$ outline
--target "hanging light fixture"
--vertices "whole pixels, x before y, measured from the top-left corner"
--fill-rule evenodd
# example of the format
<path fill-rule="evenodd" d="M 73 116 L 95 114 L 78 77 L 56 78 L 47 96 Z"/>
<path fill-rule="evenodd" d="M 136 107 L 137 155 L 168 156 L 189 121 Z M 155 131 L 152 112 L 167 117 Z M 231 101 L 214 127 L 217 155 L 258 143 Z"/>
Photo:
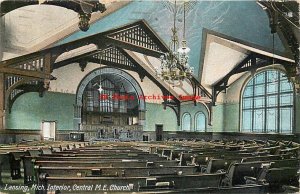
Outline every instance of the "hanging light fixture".
<path fill-rule="evenodd" d="M 99 79 L 99 84 L 96 85 L 98 85 L 98 89 L 97 89 L 99 92 L 100 95 L 104 90 L 102 87 L 101 78 L 101 74 L 100 72 Z M 101 64 L 102 60 L 101 62 L 102 58 L 103 50 L 101 50 L 99 57 L 99 62 L 100 68 L 100 70 L 102 65 Z"/>
<path fill-rule="evenodd" d="M 187 43 L 185 35 L 185 28 L 186 6 L 186 2 L 183 3 L 184 8 L 183 25 L 184 23 L 183 32 L 183 36 L 181 48 L 178 49 L 178 38 L 176 24 L 176 17 L 177 7 L 176 0 L 175 0 L 174 17 L 172 32 L 172 35 L 170 45 L 170 52 L 165 54 L 160 57 L 161 62 L 160 71 L 156 68 L 156 74 L 161 77 L 164 81 L 166 81 L 174 86 L 176 86 L 180 85 L 182 80 L 192 77 L 193 71 L 194 71 L 192 66 L 191 68 L 189 64 L 188 63 L 188 58 L 189 60 L 188 52 L 191 50 L 187 47 Z"/>
<path fill-rule="evenodd" d="M 275 33 L 272 33 L 272 62 L 273 70 L 271 74 L 271 82 L 274 83 L 278 81 L 278 77 L 276 72 L 275 74 L 276 71 L 275 66 Z"/>
<path fill-rule="evenodd" d="M 168 88 L 169 93 L 167 98 L 167 102 L 171 102 L 172 101 L 170 89 L 170 83 L 169 85 L 169 90 Z"/>
<path fill-rule="evenodd" d="M 100 80 L 99 83 L 100 81 L 99 88 L 97 89 L 101 95 L 102 92 L 103 90 L 101 83 L 101 74 L 100 76 Z"/>
<path fill-rule="evenodd" d="M 93 84 L 93 87 L 98 86 L 97 91 L 98 89 L 99 94 L 101 94 L 104 90 L 101 83 L 101 73 L 99 76 L 99 84 L 97 83 Z"/>

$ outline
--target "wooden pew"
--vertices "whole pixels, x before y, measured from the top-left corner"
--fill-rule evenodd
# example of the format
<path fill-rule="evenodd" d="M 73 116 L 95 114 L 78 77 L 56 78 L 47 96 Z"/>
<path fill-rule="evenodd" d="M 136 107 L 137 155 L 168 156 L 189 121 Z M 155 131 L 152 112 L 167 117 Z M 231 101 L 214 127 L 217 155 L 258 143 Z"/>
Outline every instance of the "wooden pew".
<path fill-rule="evenodd" d="M 279 150 L 279 154 L 288 154 L 288 153 L 296 157 L 300 156 L 299 155 L 300 147 L 296 146 L 298 147 L 287 148 L 281 149 Z"/>
<path fill-rule="evenodd" d="M 10 164 L 11 176 L 13 180 L 18 179 L 22 177 L 21 174 L 21 160 L 23 156 L 28 155 L 28 153 L 24 151 L 17 151 L 13 152 L 10 152 L 9 155 L 10 159 L 9 162 Z"/>
<path fill-rule="evenodd" d="M 272 168 L 279 168 L 284 163 L 282 159 L 287 158 L 294 157 L 293 153 L 298 148 L 288 147 L 286 143 L 282 143 L 278 145 L 282 151 L 280 155 L 265 155 L 270 153 L 273 148 L 269 149 L 266 147 L 261 152 L 257 152 L 257 146 L 262 147 L 261 145 L 251 146 L 251 145 L 238 142 L 233 142 L 225 143 L 221 141 L 214 145 L 205 146 L 205 143 L 189 142 L 184 141 L 175 143 L 170 142 L 164 146 L 160 147 L 162 155 L 167 157 L 160 157 L 155 154 L 150 154 L 141 150 L 147 150 L 147 145 L 144 145 L 139 148 L 135 148 L 131 146 L 123 146 L 120 142 L 116 147 L 107 143 L 96 145 L 89 145 L 83 149 L 73 144 L 65 144 L 58 147 L 59 149 L 57 153 L 48 149 L 43 152 L 44 156 L 28 152 L 30 156 L 24 156 L 24 158 L 37 158 L 35 165 L 40 161 L 43 166 L 40 168 L 46 171 L 41 171 L 41 176 L 46 172 L 52 177 L 59 177 L 54 174 L 76 177 L 85 174 L 92 176 L 104 176 L 109 175 L 128 176 L 136 178 L 144 177 L 146 180 L 145 188 L 160 189 L 168 189 L 173 192 L 183 189 L 189 189 L 187 185 L 183 185 L 188 188 L 175 187 L 181 180 L 185 179 L 189 182 L 189 180 L 197 182 L 195 178 L 191 178 L 186 175 L 191 172 L 186 171 L 179 173 L 178 169 L 195 169 L 195 167 L 187 166 L 180 167 L 178 166 L 173 166 L 166 167 L 170 162 L 177 165 L 178 161 L 171 161 L 165 159 L 177 159 L 173 153 L 180 153 L 182 164 L 188 165 L 194 158 L 199 156 L 205 158 L 205 163 L 208 164 L 208 172 L 212 173 L 216 173 L 218 168 L 222 167 L 226 168 L 229 164 L 229 159 L 243 159 L 242 165 L 246 165 L 246 163 L 252 163 L 250 169 L 249 174 L 255 176 L 258 172 L 253 173 L 254 169 L 258 171 L 262 168 L 252 166 L 255 163 L 264 163 L 271 162 Z M 299 165 L 299 161 L 291 158 L 288 163 L 290 168 L 294 165 Z M 181 178 L 171 180 L 167 179 L 163 179 L 163 177 L 179 177 L 175 174 L 179 174 L 186 178 Z M 208 189 L 209 192 L 219 192 L 215 188 L 211 190 L 207 188 L 200 188 L 194 187 L 198 189 Z M 29 173 L 24 164 L 24 175 Z M 228 191 L 236 187 L 241 187 L 234 185 Z M 157 179 L 153 182 L 152 176 Z M 169 185 L 164 188 L 160 188 L 160 186 L 164 187 L 165 185 Z M 151 172 L 147 170 L 156 169 Z M 149 144 L 149 147 L 156 147 Z M 165 168 L 159 167 L 161 164 Z M 77 170 L 82 170 L 77 174 Z M 112 177 L 103 177 L 106 178 L 114 178 Z M 61 164 L 59 160 L 63 160 Z M 51 167 L 49 169 L 43 167 Z M 225 187 L 220 188 L 225 190 Z M 193 183 L 187 183 L 192 185 Z M 161 176 L 163 174 L 166 176 Z"/>
<path fill-rule="evenodd" d="M 104 191 L 135 192 L 139 191 L 139 186 L 143 186 L 146 185 L 146 177 L 61 177 L 49 176 L 46 174 L 41 174 L 38 181 L 38 185 L 40 189 L 36 189 L 36 194 L 47 194 L 48 192 L 65 193 L 103 193 Z"/>
<path fill-rule="evenodd" d="M 75 161 L 47 161 L 35 160 L 37 161 L 33 161 L 35 165 L 45 167 L 51 167 L 49 166 L 56 167 L 65 167 L 69 166 L 76 167 L 82 167 L 86 166 L 95 167 L 145 167 L 150 166 L 155 167 L 164 166 L 168 167 L 169 166 L 178 166 L 178 161 L 162 160 L 155 161 L 151 162 L 138 160 L 121 160 L 101 161 L 83 161 L 79 162 Z"/>
<path fill-rule="evenodd" d="M 229 169 L 228 168 L 232 162 L 238 162 L 237 160 L 233 159 L 210 159 L 208 162 L 207 166 L 203 168 L 203 166 L 202 165 L 201 172 L 210 173 L 215 173 L 219 171 L 221 171 L 225 172 Z"/>
<path fill-rule="evenodd" d="M 150 146 L 149 149 L 149 153 L 151 154 L 155 154 L 156 152 L 156 147 L 152 146 Z"/>
<path fill-rule="evenodd" d="M 24 142 L 27 144 L 23 145 L 12 145 L 3 147 L 0 147 L 0 159 L 2 162 L 1 168 L 6 171 L 10 170 L 11 176 L 13 180 L 21 178 L 21 170 L 22 164 L 21 164 L 23 156 L 36 155 L 35 153 L 39 152 L 39 149 L 47 147 L 49 147 L 48 143 L 34 142 Z M 60 144 L 61 143 L 55 142 L 49 142 L 54 145 Z M 67 143 L 62 143 L 65 144 Z M 25 174 L 27 173 L 26 171 Z"/>
<path fill-rule="evenodd" d="M 245 146 L 242 148 L 248 152 L 257 152 L 260 147 L 261 146 L 255 145 L 251 145 L 249 146 Z"/>
<path fill-rule="evenodd" d="M 41 155 L 48 154 L 52 154 L 52 150 L 49 148 L 42 148 L 41 151 Z"/>
<path fill-rule="evenodd" d="M 147 186 L 150 186 L 157 185 L 157 183 L 167 182 L 174 185 L 174 189 L 198 188 L 213 187 L 219 187 L 221 179 L 222 179 L 225 174 L 226 173 L 217 173 L 215 174 L 201 174 L 195 175 L 175 176 L 161 176 L 153 178 L 147 179 Z"/>
<path fill-rule="evenodd" d="M 31 158 L 37 157 L 42 153 L 42 151 L 38 149 L 36 150 L 27 150 L 27 154 L 21 157 L 23 162 L 24 176 L 24 184 L 26 185 L 30 185 L 34 182 L 35 178 L 34 167 L 33 162 L 32 164 Z M 30 159 L 26 159 L 29 158 L 30 158 Z"/>
<path fill-rule="evenodd" d="M 96 153 L 92 152 L 93 153 L 86 153 L 88 152 L 82 153 L 78 153 L 74 152 L 72 153 L 58 152 L 60 153 L 44 154 L 40 156 L 47 157 L 99 157 L 108 158 L 106 157 L 113 158 L 133 158 L 131 157 L 143 158 L 148 157 L 152 158 L 156 158 L 160 157 L 155 154 L 141 153 L 113 153 L 115 152 L 109 153 L 110 152 L 104 153 L 99 153 L 101 152 Z M 167 158 L 166 156 L 165 158 Z"/>
<path fill-rule="evenodd" d="M 252 153 L 212 153 L 204 153 L 202 154 L 194 155 L 192 160 L 192 164 L 197 165 L 202 165 L 204 166 L 208 164 L 209 160 L 214 159 L 234 160 L 238 161 L 242 161 L 243 158 L 250 158 L 254 156 Z"/>
<path fill-rule="evenodd" d="M 167 148 L 163 149 L 162 154 L 162 156 L 164 156 L 169 160 L 171 160 L 172 156 L 172 149 L 165 149 Z"/>
<path fill-rule="evenodd" d="M 229 157 L 225 159 L 213 159 L 213 158 L 209 160 L 207 166 L 203 165 L 200 165 L 201 171 L 201 172 L 214 173 L 222 169 L 227 170 L 231 162 L 252 161 L 254 162 L 259 161 L 273 161 L 274 159 L 276 160 L 276 164 L 279 164 L 279 162 L 281 167 L 284 164 L 280 164 L 283 162 L 280 162 L 280 159 L 282 159 L 282 157 L 278 155 L 272 156 L 274 155 L 269 155 L 271 156 L 259 156 L 253 157 L 243 158 L 239 156 L 231 157 Z M 296 164 L 300 164 L 296 162 L 293 158 L 291 161 L 287 160 L 285 161 L 296 165 Z"/>
<path fill-rule="evenodd" d="M 179 165 L 184 166 L 188 166 L 186 165 L 192 164 L 193 158 L 195 154 L 193 153 L 181 153 L 180 156 L 180 160 Z"/>
<path fill-rule="evenodd" d="M 156 154 L 159 154 L 157 155 L 162 156 L 163 150 L 165 148 L 157 147 L 156 150 Z"/>
<path fill-rule="evenodd" d="M 144 177 L 60 177 L 50 176 L 46 174 L 41 174 L 39 178 L 38 185 L 45 189 L 37 190 L 36 191 L 37 194 L 46 194 L 48 188 L 55 190 L 60 190 L 54 188 L 54 186 L 58 187 L 59 185 L 61 193 L 94 193 L 106 191 L 109 192 L 136 192 L 140 191 L 145 190 L 149 187 L 153 187 L 153 185 L 156 185 L 169 183 L 173 183 L 175 189 L 201 188 L 214 187 L 218 187 L 221 179 L 224 174 L 211 174 L 191 175 L 179 176 L 181 175 L 173 176 L 158 176 L 154 178 Z M 83 189 L 78 187 L 83 185 L 87 186 Z M 88 187 L 92 190 L 88 192 L 86 187 Z M 120 188 L 120 186 L 125 186 L 127 187 Z M 104 190 L 104 185 L 106 185 Z"/>
<path fill-rule="evenodd" d="M 219 170 L 223 170 L 227 171 L 228 169 L 228 168 L 232 162 L 237 162 L 237 163 L 241 162 L 234 159 L 210 159 L 207 166 L 203 167 L 204 166 L 200 166 L 201 170 L 201 172 L 210 173 L 215 173 Z M 255 161 L 253 162 L 258 162 L 262 164 L 265 163 L 269 163 L 271 166 L 271 168 L 290 167 L 294 167 L 299 166 L 299 160 L 295 159 L 287 159 L 283 160 L 279 160 L 261 161 Z"/>
<path fill-rule="evenodd" d="M 273 155 L 261 156 L 251 157 L 243 158 L 242 162 L 246 162 L 261 161 L 269 161 L 274 160 L 289 159 L 291 156 L 291 154 L 282 154 L 280 155 Z"/>
<path fill-rule="evenodd" d="M 279 168 L 271 168 L 267 169 L 267 171 L 265 177 L 266 182 L 270 185 L 270 188 L 274 187 L 275 188 L 279 186 L 280 187 L 282 187 L 284 185 L 291 185 L 299 187 L 299 176 L 298 172 L 299 168 L 297 167 L 283 167 Z"/>
<path fill-rule="evenodd" d="M 299 159 L 286 159 L 284 160 L 276 160 L 270 161 L 270 168 L 274 168 L 289 167 L 298 167 L 299 169 L 300 161 Z"/>
<path fill-rule="evenodd" d="M 21 156 L 25 154 L 25 152 L 21 150 L 15 149 L 11 149 L 9 150 L 1 150 L 0 157 L 1 167 L 1 171 L 10 171 L 10 172 L 12 179 L 16 179 L 21 178 Z"/>
<path fill-rule="evenodd" d="M 276 154 L 276 151 L 277 153 L 279 149 L 280 151 L 281 146 L 277 145 L 278 146 L 268 147 L 259 148 L 259 151 L 268 151 L 270 155 L 271 154 L 273 155 Z"/>
<path fill-rule="evenodd" d="M 181 153 L 186 152 L 188 151 L 181 149 L 174 149 L 176 150 L 172 150 L 171 157 L 170 159 L 173 160 L 179 160 L 180 158 Z"/>
<path fill-rule="evenodd" d="M 254 158 L 261 156 L 261 157 L 265 156 L 265 153 L 262 154 L 264 155 L 260 155 L 260 153 L 255 153 L 239 152 L 241 151 L 235 152 L 236 151 L 229 152 L 223 151 L 225 152 L 206 152 L 195 154 L 194 155 L 190 154 L 193 157 L 192 162 L 194 164 L 201 165 L 205 165 L 211 159 L 230 159 L 241 160 L 244 158 L 250 158 L 256 157 Z"/>
<path fill-rule="evenodd" d="M 2 185 L 3 184 L 2 179 L 2 171 L 3 165 L 6 155 L 7 154 L 1 153 L 0 154 L 0 185 Z"/>
<path fill-rule="evenodd" d="M 127 150 L 123 151 L 119 150 L 86 150 L 78 149 L 74 149 L 72 150 L 67 150 L 62 152 L 56 153 L 59 154 L 90 154 L 97 154 L 101 155 L 114 154 L 150 154 L 147 152 L 136 150 Z"/>
<path fill-rule="evenodd" d="M 246 176 L 253 177 L 257 177 L 257 176 L 260 171 L 262 166 L 262 162 L 261 161 L 259 162 L 255 162 L 235 163 L 231 163 L 231 164 L 225 177 L 222 181 L 222 186 L 227 186 L 231 187 L 233 186 L 246 184 L 246 180 L 243 178 Z"/>
<path fill-rule="evenodd" d="M 77 162 L 84 161 L 101 161 L 118 160 L 129 160 L 133 159 L 147 161 L 152 162 L 150 161 L 164 160 L 164 158 L 157 156 L 151 156 L 147 157 L 145 154 L 145 156 L 139 157 L 130 156 L 126 157 L 114 156 L 116 157 L 87 157 L 89 156 L 83 157 L 79 157 L 67 156 L 61 157 L 41 156 L 40 155 L 39 160 L 50 161 L 48 160 L 57 161 L 63 160 L 66 161 L 79 161 Z"/>
<path fill-rule="evenodd" d="M 201 174 L 197 175 L 175 176 L 165 176 L 152 178 L 148 178 L 146 181 L 146 186 L 142 187 L 140 187 L 139 191 L 158 191 L 161 189 L 178 190 L 194 188 L 208 188 L 213 187 L 218 188 L 222 177 L 225 174 L 210 174 L 212 175 L 204 174 Z"/>
<path fill-rule="evenodd" d="M 175 175 L 188 175 L 195 174 L 197 169 L 191 166 L 186 166 L 152 167 L 87 167 L 89 166 L 83 167 L 45 167 L 35 166 L 35 170 L 37 174 L 37 178 L 41 174 L 45 173 L 51 176 L 97 176 L 126 177 L 150 176 Z"/>
<path fill-rule="evenodd" d="M 159 157 L 155 154 L 142 153 L 142 154 L 129 153 L 123 154 L 123 153 L 116 155 L 112 156 L 107 152 L 101 157 L 94 157 L 91 155 L 86 156 L 75 154 L 64 154 L 64 152 L 58 152 L 60 153 L 55 153 L 44 155 L 38 156 L 27 156 L 23 157 L 24 167 L 24 183 L 29 185 L 34 182 L 34 171 L 33 164 L 32 160 L 36 160 L 38 157 L 38 160 L 44 160 L 44 165 L 48 159 L 48 164 L 51 160 L 56 162 L 61 165 L 60 160 L 64 160 L 66 162 L 70 162 L 74 161 L 78 164 L 80 164 L 89 161 L 94 161 L 94 163 L 91 167 L 97 166 L 101 166 L 100 161 L 103 163 L 101 164 L 107 166 L 117 165 L 121 167 L 121 165 L 124 166 L 124 164 L 119 164 L 124 161 L 133 162 L 132 160 L 137 160 L 134 162 L 139 162 L 139 163 L 143 162 L 143 167 L 150 166 L 154 166 L 152 167 L 164 165 L 171 166 L 177 166 L 178 162 L 175 161 L 166 163 L 166 161 Z M 125 165 L 131 165 L 131 163 L 125 163 Z M 79 159 L 82 162 L 78 162 Z M 120 163 L 113 163 L 118 162 Z M 56 164 L 53 165 L 56 166 Z"/>
<path fill-rule="evenodd" d="M 250 193 L 258 194 L 261 193 L 265 193 L 265 185 L 251 184 L 253 185 L 246 185 L 231 187 L 217 187 L 211 188 L 213 187 L 205 188 L 198 188 L 178 189 L 165 189 L 157 190 L 157 187 L 153 188 L 152 189 L 148 188 L 148 191 L 139 192 L 139 194 L 154 194 L 152 193 L 161 194 L 183 194 L 181 193 L 188 194 L 193 194 L 206 193 L 215 194 L 222 193 L 230 194 L 245 193 L 249 194 Z"/>
<path fill-rule="evenodd" d="M 61 152 L 61 148 L 59 147 L 51 147 L 51 149 L 52 153 L 56 153 Z"/>
<path fill-rule="evenodd" d="M 264 166 L 268 166 L 270 168 L 298 168 L 299 170 L 299 160 L 297 159 L 288 159 L 284 160 L 278 160 L 260 161 L 250 162 L 236 163 L 232 163 L 229 168 L 226 177 L 222 182 L 226 184 L 224 185 L 232 186 L 246 184 L 246 179 L 243 177 L 255 177 L 257 178 L 261 172 Z"/>
<path fill-rule="evenodd" d="M 299 176 L 298 172 L 299 168 L 297 167 L 290 167 L 272 168 L 269 166 L 265 166 L 262 170 L 257 176 L 258 177 L 245 177 L 246 182 L 247 184 L 260 183 L 258 184 L 264 183 L 268 183 L 269 187 L 268 188 L 270 192 L 284 192 L 284 187 L 287 186 L 292 186 L 298 188 L 298 192 L 299 190 Z"/>

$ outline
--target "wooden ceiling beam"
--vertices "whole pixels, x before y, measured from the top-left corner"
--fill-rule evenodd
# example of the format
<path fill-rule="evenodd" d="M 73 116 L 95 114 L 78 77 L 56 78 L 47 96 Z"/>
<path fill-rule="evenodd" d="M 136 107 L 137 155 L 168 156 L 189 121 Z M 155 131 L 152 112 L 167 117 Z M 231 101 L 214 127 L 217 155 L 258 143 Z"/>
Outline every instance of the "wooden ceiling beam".
<path fill-rule="evenodd" d="M 29 77 L 33 78 L 44 79 L 50 79 L 52 78 L 51 74 L 44 73 L 42 72 L 26 70 L 19 69 L 6 67 L 0 67 L 0 71 L 1 73 L 10 74 L 16 75 Z"/>
<path fill-rule="evenodd" d="M 145 47 L 140 46 L 126 42 L 118 40 L 111 38 L 107 37 L 103 40 L 107 43 L 106 44 L 112 45 L 125 49 L 141 53 L 146 55 L 151 56 L 158 58 L 162 55 L 164 55 L 164 52 L 161 52 L 149 49 Z"/>

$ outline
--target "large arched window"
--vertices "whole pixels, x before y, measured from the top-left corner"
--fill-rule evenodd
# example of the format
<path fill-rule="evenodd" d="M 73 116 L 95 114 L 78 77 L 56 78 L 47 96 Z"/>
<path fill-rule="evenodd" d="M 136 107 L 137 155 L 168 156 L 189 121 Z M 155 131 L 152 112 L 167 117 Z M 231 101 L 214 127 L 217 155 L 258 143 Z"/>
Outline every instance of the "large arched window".
<path fill-rule="evenodd" d="M 182 130 L 185 131 L 190 131 L 191 129 L 191 115 L 188 113 L 184 113 L 182 117 Z"/>
<path fill-rule="evenodd" d="M 267 70 L 259 73 L 252 78 L 247 84 L 243 92 L 242 97 L 242 132 L 272 133 L 292 133 L 293 119 L 293 88 L 292 84 L 288 82 L 287 78 L 284 73 L 276 70 Z"/>
<path fill-rule="evenodd" d="M 195 131 L 204 132 L 205 132 L 206 128 L 206 118 L 204 113 L 202 112 L 198 112 L 197 114 L 196 112 L 195 119 Z"/>

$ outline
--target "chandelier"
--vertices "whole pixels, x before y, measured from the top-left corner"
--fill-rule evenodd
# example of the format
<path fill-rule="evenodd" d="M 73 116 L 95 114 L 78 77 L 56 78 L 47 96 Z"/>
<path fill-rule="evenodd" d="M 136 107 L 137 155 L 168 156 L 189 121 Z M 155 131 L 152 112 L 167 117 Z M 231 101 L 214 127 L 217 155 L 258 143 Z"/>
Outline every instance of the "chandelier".
<path fill-rule="evenodd" d="M 194 69 L 188 64 L 188 60 L 189 58 L 188 53 L 190 50 L 187 46 L 187 44 L 185 36 L 185 24 L 186 6 L 186 2 L 183 3 L 184 8 L 183 25 L 183 37 L 182 41 L 181 48 L 178 48 L 178 38 L 176 26 L 176 0 L 175 1 L 174 18 L 172 31 L 172 35 L 170 44 L 169 48 L 170 52 L 166 53 L 160 57 L 161 64 L 160 68 L 160 72 L 157 68 L 156 71 L 156 75 L 160 77 L 165 81 L 174 86 L 177 86 L 181 84 L 181 81 L 187 78 L 191 78 L 193 74 Z"/>

